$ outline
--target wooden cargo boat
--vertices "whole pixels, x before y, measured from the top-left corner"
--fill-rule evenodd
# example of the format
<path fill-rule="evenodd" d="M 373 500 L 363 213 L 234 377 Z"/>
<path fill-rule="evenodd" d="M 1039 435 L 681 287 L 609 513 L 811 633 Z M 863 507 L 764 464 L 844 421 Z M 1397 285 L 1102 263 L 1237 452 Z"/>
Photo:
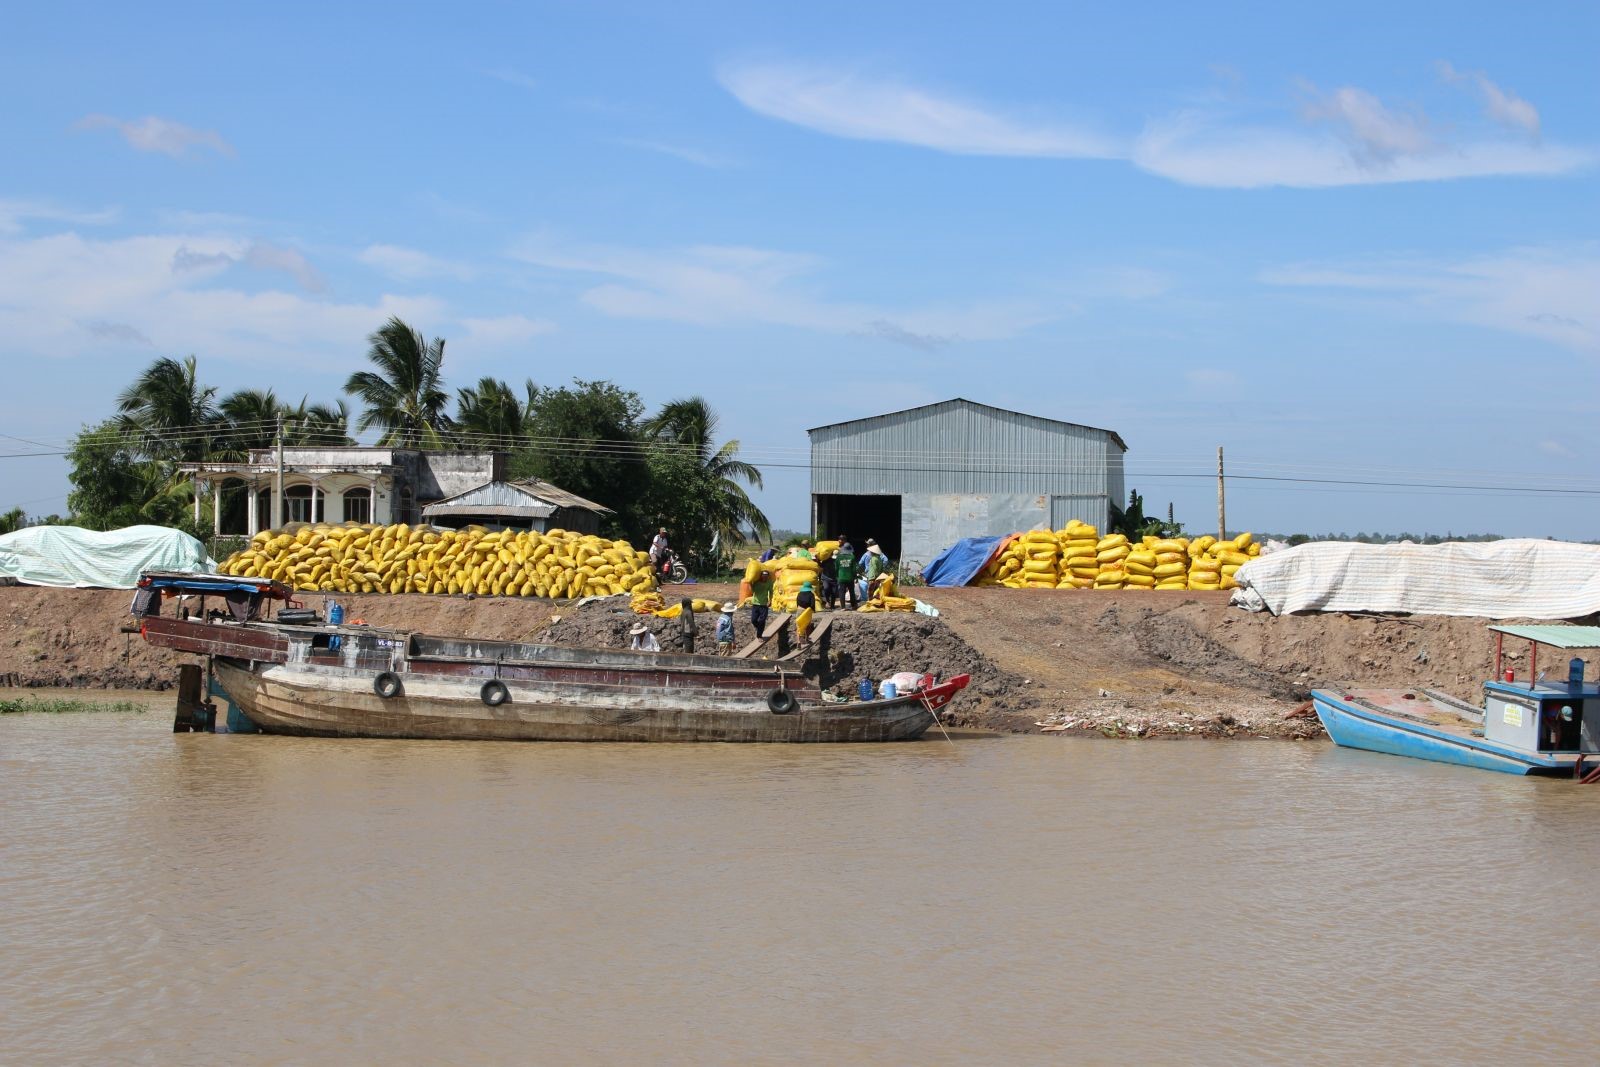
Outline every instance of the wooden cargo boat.
<path fill-rule="evenodd" d="M 1584 684 L 1584 660 L 1573 658 L 1562 681 L 1546 683 L 1537 672 L 1537 649 L 1540 644 L 1567 650 L 1600 648 L 1600 628 L 1560 625 L 1497 625 L 1495 678 L 1484 683 L 1484 703 L 1479 708 L 1431 690 L 1363 689 L 1313 690 L 1314 709 L 1333 741 L 1342 746 L 1515 774 L 1571 776 L 1584 783 L 1600 782 L 1600 686 Z M 1501 671 L 1504 635 L 1531 641 L 1530 680 L 1521 683 Z"/>
<path fill-rule="evenodd" d="M 788 662 L 429 636 L 369 627 L 287 623 L 259 618 L 265 604 L 288 597 L 288 589 L 258 580 L 211 576 L 150 575 L 145 588 L 205 598 L 231 594 L 235 611 L 222 618 L 176 618 L 147 613 L 140 618 L 140 631 L 149 643 L 207 656 L 215 683 L 254 726 L 267 733 L 349 737 L 514 740 L 844 742 L 908 740 L 921 736 L 970 677 L 963 675 L 894 698 L 833 703 Z"/>

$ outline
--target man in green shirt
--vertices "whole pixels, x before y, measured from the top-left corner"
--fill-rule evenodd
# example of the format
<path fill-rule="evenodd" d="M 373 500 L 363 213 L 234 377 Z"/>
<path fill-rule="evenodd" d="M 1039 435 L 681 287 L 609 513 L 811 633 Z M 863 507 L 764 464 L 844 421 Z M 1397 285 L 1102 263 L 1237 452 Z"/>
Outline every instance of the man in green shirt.
<path fill-rule="evenodd" d="M 774 579 L 770 573 L 762 572 L 751 584 L 751 595 L 749 599 L 751 610 L 751 621 L 757 638 L 761 637 L 766 627 L 774 588 Z"/>
<path fill-rule="evenodd" d="M 839 547 L 833 558 L 836 571 L 838 607 L 843 609 L 847 601 L 853 611 L 859 606 L 854 582 L 855 574 L 855 559 L 853 547 L 846 538 L 841 537 Z"/>

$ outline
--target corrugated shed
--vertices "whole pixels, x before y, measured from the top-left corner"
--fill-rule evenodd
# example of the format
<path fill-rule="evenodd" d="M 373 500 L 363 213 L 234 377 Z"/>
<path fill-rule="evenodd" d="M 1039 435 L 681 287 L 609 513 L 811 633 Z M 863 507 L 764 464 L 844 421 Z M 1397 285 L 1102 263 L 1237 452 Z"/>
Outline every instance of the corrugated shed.
<path fill-rule="evenodd" d="M 812 494 L 1025 494 L 1121 497 L 1123 441 L 1115 432 L 1013 412 L 957 398 L 951 401 L 810 429 Z"/>

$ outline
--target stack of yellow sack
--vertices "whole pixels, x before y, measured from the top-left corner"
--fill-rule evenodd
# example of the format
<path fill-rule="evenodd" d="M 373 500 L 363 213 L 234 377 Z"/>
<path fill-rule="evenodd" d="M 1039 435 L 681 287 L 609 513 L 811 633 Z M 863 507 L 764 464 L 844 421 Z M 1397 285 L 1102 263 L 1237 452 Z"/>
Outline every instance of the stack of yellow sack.
<path fill-rule="evenodd" d="M 1242 565 L 1259 556 L 1261 547 L 1250 532 L 1244 532 L 1229 540 L 1221 541 L 1208 535 L 1193 541 L 1189 547 L 1189 589 L 1233 589 L 1238 587 L 1233 576 Z"/>
<path fill-rule="evenodd" d="M 559 598 L 646 592 L 655 588 L 647 554 L 624 542 L 565 531 L 489 531 L 480 526 L 444 531 L 423 525 L 296 524 L 257 534 L 248 546 L 219 565 L 219 573 L 275 579 L 302 591 L 361 593 L 436 593 Z"/>
<path fill-rule="evenodd" d="M 1060 555 L 1057 588 L 1093 588 L 1099 572 L 1097 557 L 1099 536 L 1095 527 L 1074 519 L 1057 533 Z"/>
<path fill-rule="evenodd" d="M 630 602 L 630 609 L 637 614 L 653 614 L 665 608 L 665 602 L 659 591 L 651 590 L 646 592 L 638 592 L 633 595 Z"/>
<path fill-rule="evenodd" d="M 988 562 L 971 584 L 981 586 L 991 586 L 1002 585 L 1012 588 L 1021 588 L 1024 584 L 1020 573 L 1028 554 L 1018 534 L 997 554 Z"/>
<path fill-rule="evenodd" d="M 793 611 L 796 607 L 796 599 L 803 586 L 809 583 L 820 604 L 821 599 L 820 568 L 816 560 L 790 556 L 780 556 L 764 563 L 757 563 L 756 568 L 774 576 L 773 609 L 780 611 Z"/>
<path fill-rule="evenodd" d="M 1096 542 L 1096 554 L 1097 572 L 1095 580 L 1095 588 L 1104 589 L 1119 589 L 1124 587 L 1127 575 L 1125 563 L 1131 553 L 1131 548 L 1127 537 L 1121 533 L 1107 536 Z"/>
<path fill-rule="evenodd" d="M 1022 558 L 1020 569 L 1014 573 L 1020 580 L 1020 587 L 1056 589 L 1059 578 L 1058 565 L 1060 554 L 1060 545 L 1056 534 L 1048 530 L 1023 532 L 1016 543 L 1021 546 Z"/>

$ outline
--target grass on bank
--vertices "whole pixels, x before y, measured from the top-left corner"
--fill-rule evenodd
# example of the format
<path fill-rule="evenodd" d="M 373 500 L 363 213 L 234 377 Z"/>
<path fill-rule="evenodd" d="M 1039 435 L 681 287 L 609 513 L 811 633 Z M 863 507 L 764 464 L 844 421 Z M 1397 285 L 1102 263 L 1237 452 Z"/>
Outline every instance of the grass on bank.
<path fill-rule="evenodd" d="M 68 713 L 142 713 L 147 709 L 139 703 L 125 700 L 109 701 L 25 698 L 0 698 L 0 714 L 47 713 L 53 714 Z"/>

